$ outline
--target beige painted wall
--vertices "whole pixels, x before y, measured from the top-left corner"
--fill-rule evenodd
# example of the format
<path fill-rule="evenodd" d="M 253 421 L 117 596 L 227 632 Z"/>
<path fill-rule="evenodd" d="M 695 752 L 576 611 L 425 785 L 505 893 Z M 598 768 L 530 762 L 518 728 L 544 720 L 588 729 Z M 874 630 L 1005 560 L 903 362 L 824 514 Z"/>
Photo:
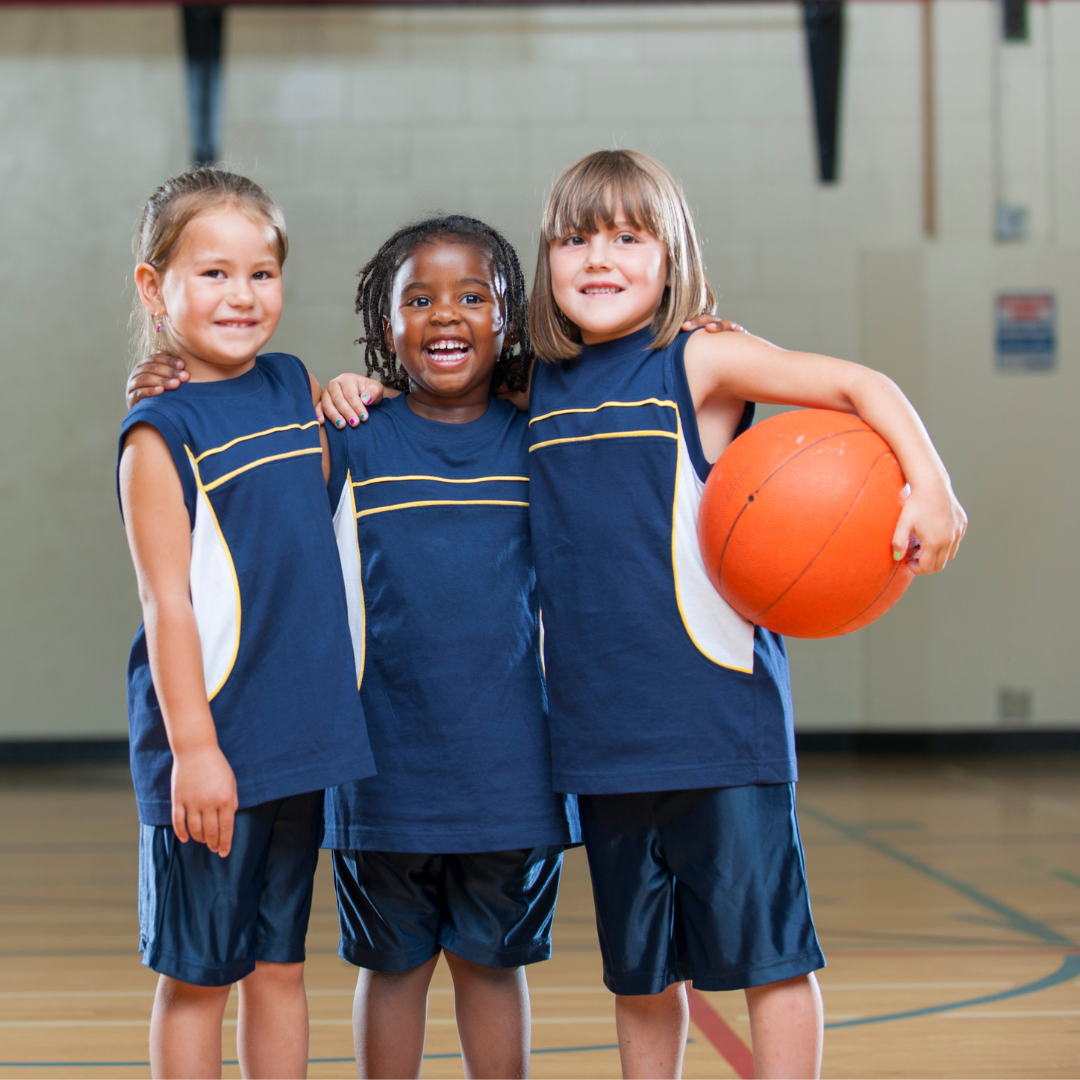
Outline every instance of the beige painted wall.
<path fill-rule="evenodd" d="M 356 364 L 355 270 L 398 223 L 435 208 L 471 211 L 504 228 L 531 268 L 539 207 L 554 173 L 579 154 L 599 146 L 635 146 L 658 155 L 683 180 L 705 236 L 709 270 L 726 312 L 779 343 L 865 360 L 893 373 L 925 412 L 974 520 L 962 561 L 937 580 L 917 582 L 900 607 L 870 631 L 827 643 L 792 642 L 797 714 L 802 727 L 993 726 L 1000 686 L 1032 689 L 1036 722 L 1080 724 L 1080 687 L 1069 652 L 1079 576 L 1063 548 L 1078 509 L 1069 419 L 1076 399 L 1078 251 L 1080 235 L 1080 3 L 1033 5 L 1033 42 L 1006 54 L 996 45 L 990 0 L 939 0 L 936 11 L 940 238 L 929 244 L 920 237 L 918 4 L 849 3 L 839 186 L 818 186 L 799 6 L 790 3 L 498 8 L 242 8 L 229 11 L 223 156 L 268 186 L 284 205 L 292 237 L 285 318 L 274 345 L 299 353 L 321 379 Z M 0 738 L 123 733 L 123 665 L 139 615 L 112 487 L 134 225 L 146 193 L 187 161 L 178 15 L 173 8 L 4 8 L 0 8 L 0 283 L 0 363 L 7 391 L 0 399 Z M 991 298 L 997 287 L 1054 287 L 1062 314 L 1060 371 L 1048 376 L 998 376 L 991 367 Z M 1007 246 L 991 241 L 998 197 L 1030 202 L 1037 242 Z M 1041 102 L 1039 138 L 1025 142 L 994 89 L 1008 81 L 1007 102 Z"/>

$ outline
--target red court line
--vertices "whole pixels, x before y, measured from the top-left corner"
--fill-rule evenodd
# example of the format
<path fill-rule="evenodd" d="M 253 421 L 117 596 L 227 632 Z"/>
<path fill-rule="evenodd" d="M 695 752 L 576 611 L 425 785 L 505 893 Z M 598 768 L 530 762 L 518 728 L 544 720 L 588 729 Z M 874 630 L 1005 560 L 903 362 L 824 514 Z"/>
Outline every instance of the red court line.
<path fill-rule="evenodd" d="M 752 1053 L 736 1032 L 731 1028 L 700 993 L 689 988 L 689 1002 L 690 1018 L 742 1080 L 754 1080 L 755 1074 Z"/>

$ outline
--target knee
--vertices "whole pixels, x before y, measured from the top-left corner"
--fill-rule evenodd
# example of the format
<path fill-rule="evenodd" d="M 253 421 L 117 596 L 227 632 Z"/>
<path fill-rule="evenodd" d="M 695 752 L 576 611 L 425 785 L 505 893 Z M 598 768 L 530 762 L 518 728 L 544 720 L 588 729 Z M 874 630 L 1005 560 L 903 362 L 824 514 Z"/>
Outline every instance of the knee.
<path fill-rule="evenodd" d="M 188 983 L 163 975 L 159 979 L 157 995 L 159 1001 L 164 1005 L 172 1007 L 223 1007 L 231 990 L 231 985 L 216 987 L 207 987 Z"/>
<path fill-rule="evenodd" d="M 522 981 L 524 970 L 521 966 L 506 968 L 497 968 L 479 964 L 445 952 L 447 963 L 455 983 L 471 983 L 492 986 L 515 985 Z"/>
<path fill-rule="evenodd" d="M 304 990 L 304 963 L 280 963 L 257 961 L 255 970 L 239 984 L 240 992 L 269 992 L 283 994 L 293 993 Z"/>
<path fill-rule="evenodd" d="M 642 1017 L 655 1016 L 662 1016 L 681 1011 L 687 1007 L 685 986 L 682 982 L 673 984 L 657 994 L 639 995 L 616 995 L 616 1008 L 620 1011 Z"/>

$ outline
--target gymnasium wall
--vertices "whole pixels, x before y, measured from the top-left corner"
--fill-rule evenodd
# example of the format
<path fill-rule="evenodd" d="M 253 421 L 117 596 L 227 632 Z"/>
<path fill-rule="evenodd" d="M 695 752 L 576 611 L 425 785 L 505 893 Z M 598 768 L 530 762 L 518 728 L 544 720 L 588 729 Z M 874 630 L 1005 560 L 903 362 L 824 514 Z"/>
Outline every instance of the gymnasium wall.
<path fill-rule="evenodd" d="M 283 204 L 292 234 L 285 315 L 274 345 L 300 354 L 320 379 L 356 365 L 355 270 L 396 224 L 434 208 L 471 211 L 504 228 L 531 269 L 540 204 L 554 173 L 578 155 L 601 146 L 637 147 L 657 155 L 681 178 L 697 214 L 723 312 L 778 343 L 862 360 L 892 373 L 924 412 L 973 522 L 961 559 L 936 579 L 916 582 L 900 606 L 873 628 L 834 642 L 790 642 L 798 720 L 802 729 L 1080 727 L 1080 669 L 1070 651 L 1080 629 L 1080 576 L 1069 546 L 1079 515 L 1075 410 L 1080 400 L 1080 3 L 1064 0 L 1031 5 L 1031 42 L 1000 46 L 991 0 L 936 0 L 937 238 L 922 236 L 918 3 L 847 3 L 839 185 L 818 185 L 800 6 L 793 3 L 441 8 L 245 8 L 228 12 L 222 156 L 268 186 Z M 6 390 L 0 397 L 0 738 L 97 737 L 124 733 L 123 670 L 139 609 L 114 497 L 115 433 L 121 416 L 133 229 L 146 193 L 188 162 L 179 15 L 171 7 L 0 7 L 0 369 Z M 1058 299 L 1058 370 L 1042 374 L 1001 374 L 994 369 L 992 306 L 996 291 L 1052 290 Z M 1029 207 L 1029 240 L 995 243 L 994 207 L 1001 199 Z"/>

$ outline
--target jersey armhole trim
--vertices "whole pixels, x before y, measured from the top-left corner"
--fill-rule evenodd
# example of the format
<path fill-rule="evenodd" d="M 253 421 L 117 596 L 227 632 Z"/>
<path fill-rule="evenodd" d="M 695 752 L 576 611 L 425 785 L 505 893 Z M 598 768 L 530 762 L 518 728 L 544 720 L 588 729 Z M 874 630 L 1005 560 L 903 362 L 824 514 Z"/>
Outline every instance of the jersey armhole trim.
<path fill-rule="evenodd" d="M 224 673 L 212 690 L 208 690 L 208 703 L 212 701 L 227 682 L 234 668 L 240 644 L 242 617 L 241 595 L 234 562 L 206 489 L 202 483 L 197 462 L 190 448 L 185 444 L 184 448 L 188 455 L 198 492 L 199 504 L 205 508 L 215 531 L 230 572 L 234 592 L 235 610 L 235 630 L 232 653 Z M 204 654 L 203 660 L 205 672 L 206 659 Z"/>

